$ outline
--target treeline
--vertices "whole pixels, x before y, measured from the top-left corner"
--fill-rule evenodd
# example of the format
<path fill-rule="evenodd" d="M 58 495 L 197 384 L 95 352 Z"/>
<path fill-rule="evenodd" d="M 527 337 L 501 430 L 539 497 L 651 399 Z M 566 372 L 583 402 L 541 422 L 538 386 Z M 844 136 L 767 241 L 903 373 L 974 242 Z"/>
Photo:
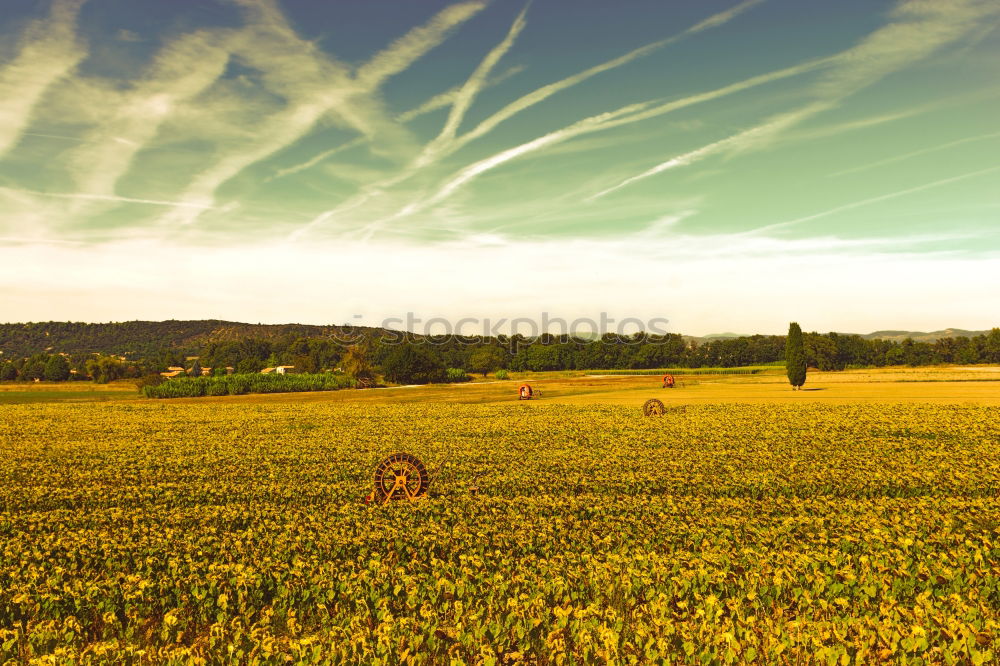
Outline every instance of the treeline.
<path fill-rule="evenodd" d="M 624 340 L 612 335 L 593 342 L 575 341 L 563 338 L 545 337 L 519 349 L 509 360 L 509 367 L 514 370 L 615 369 L 734 367 L 771 364 L 784 360 L 786 337 L 759 335 L 710 340 L 700 345 L 693 341 L 685 342 L 681 335 L 633 336 Z M 917 342 L 909 338 L 900 342 L 878 339 L 867 339 L 859 335 L 806 333 L 803 337 L 807 366 L 823 370 L 907 365 L 912 366 L 955 364 L 1000 363 L 1000 327 L 987 334 L 969 337 L 942 338 L 934 342 Z"/>
<path fill-rule="evenodd" d="M 44 381 L 55 382 L 77 380 L 92 380 L 101 384 L 120 379 L 138 378 L 151 373 L 159 372 L 160 363 L 156 361 L 126 361 L 118 357 L 95 354 L 77 354 L 73 355 L 38 353 L 25 358 L 19 358 L 0 362 L 0 381 Z"/>
<path fill-rule="evenodd" d="M 353 347 L 324 339 L 247 340 L 210 344 L 203 352 L 203 365 L 236 367 L 238 373 L 276 365 L 294 365 L 297 371 L 314 372 L 343 366 L 346 349 L 355 349 L 374 370 L 388 375 L 403 362 L 423 364 L 420 373 L 437 378 L 449 368 L 484 374 L 502 368 L 515 371 L 610 370 L 666 368 L 728 368 L 778 363 L 784 360 L 786 337 L 758 335 L 709 340 L 700 344 L 675 333 L 659 336 L 638 334 L 630 336 L 607 335 L 597 340 L 584 340 L 567 336 L 543 335 L 535 339 L 501 336 L 497 338 L 427 337 L 390 335 L 370 337 Z M 935 342 L 869 340 L 859 335 L 806 333 L 804 343 L 807 365 L 823 370 L 840 370 L 853 367 L 877 367 L 905 365 L 1000 363 L 1000 328 L 988 334 L 970 337 L 943 338 Z M 412 348 L 422 350 L 417 357 L 399 350 Z"/>
<path fill-rule="evenodd" d="M 943 364 L 977 364 L 981 363 L 1000 364 L 1000 328 L 995 328 L 986 334 L 969 337 L 965 336 L 942 338 L 934 342 L 918 342 L 908 338 L 900 342 L 878 339 L 869 340 L 857 335 L 806 333 L 803 338 L 808 366 L 823 370 L 841 370 L 854 367 L 879 367 L 905 365 L 916 367 Z"/>
<path fill-rule="evenodd" d="M 641 333 L 625 337 L 609 334 L 593 341 L 547 334 L 534 338 L 500 336 L 495 338 L 444 336 L 426 337 L 367 329 L 350 338 L 340 334 L 305 336 L 288 333 L 273 337 L 249 337 L 208 342 L 189 355 L 178 349 L 157 349 L 147 357 L 128 359 L 102 354 L 73 354 L 41 353 L 0 362 L 0 380 L 61 380 L 71 378 L 89 378 L 99 381 L 140 377 L 179 367 L 191 374 L 195 363 L 200 368 L 213 368 L 213 374 L 255 374 L 267 367 L 294 366 L 294 373 L 314 374 L 339 371 L 367 384 L 380 375 L 395 383 L 419 383 L 462 380 L 467 372 L 486 374 L 503 368 L 515 371 L 614 370 L 665 368 L 727 368 L 769 364 L 784 360 L 786 336 L 755 335 L 698 342 L 676 334 L 654 336 Z M 986 334 L 943 338 L 933 342 L 868 339 L 860 335 L 805 333 L 804 348 L 808 366 L 824 370 L 909 365 L 1000 363 L 1000 328 Z"/>

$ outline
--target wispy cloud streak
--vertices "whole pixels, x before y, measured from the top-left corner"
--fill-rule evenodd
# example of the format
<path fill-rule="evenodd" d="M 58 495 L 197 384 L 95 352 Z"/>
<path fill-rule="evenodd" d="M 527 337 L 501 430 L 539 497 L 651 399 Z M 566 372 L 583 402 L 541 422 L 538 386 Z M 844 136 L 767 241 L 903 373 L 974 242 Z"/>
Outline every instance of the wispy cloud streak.
<path fill-rule="evenodd" d="M 830 177 L 837 177 L 849 174 L 861 172 L 931 153 L 970 143 L 975 143 L 1000 137 L 1000 132 L 995 132 L 965 138 L 930 147 L 917 150 L 840 171 L 830 174 Z"/>
<path fill-rule="evenodd" d="M 1000 165 L 978 170 L 931 182 L 879 196 L 857 201 L 814 214 L 783 222 L 770 225 L 747 232 L 748 235 L 759 235 L 820 219 L 843 212 L 848 211 L 930 189 L 941 187 L 949 184 L 974 178 L 995 172 L 1000 171 Z"/>
<path fill-rule="evenodd" d="M 602 197 L 629 185 L 674 168 L 686 166 L 720 153 L 735 153 L 766 146 L 784 130 L 818 114 L 836 107 L 841 101 L 900 69 L 918 62 L 937 50 L 956 42 L 979 27 L 982 20 L 1000 13 L 1000 8 L 994 3 L 972 0 L 905 0 L 894 9 L 890 23 L 874 32 L 856 46 L 836 56 L 837 65 L 812 88 L 811 94 L 815 99 L 794 110 L 781 113 L 752 128 L 687 153 L 671 158 L 594 195 L 590 199 Z"/>
<path fill-rule="evenodd" d="M 458 128 L 476 97 L 485 84 L 489 75 L 502 58 L 510 49 L 526 24 L 525 17 L 527 5 L 518 15 L 503 40 L 488 53 L 465 83 L 456 93 L 450 112 L 444 125 L 437 137 L 427 144 L 416 160 L 415 167 L 419 168 L 435 160 L 440 151 L 454 141 Z"/>
<path fill-rule="evenodd" d="M 395 118 L 400 122 L 408 122 L 418 117 L 440 109 L 451 107 L 456 101 L 460 92 L 464 86 L 459 85 L 432 97 L 416 107 L 400 114 Z M 483 86 L 484 89 L 497 85 L 520 73 L 525 69 L 523 65 L 516 65 L 508 68 L 498 76 L 488 79 Z"/>
<path fill-rule="evenodd" d="M 182 195 L 181 199 L 213 205 L 215 193 L 221 186 L 251 166 L 300 140 L 330 114 L 334 114 L 363 135 L 371 137 L 377 132 L 399 136 L 402 132 L 373 96 L 378 87 L 389 78 L 401 72 L 445 39 L 451 31 L 483 8 L 484 2 L 466 2 L 450 6 L 439 12 L 426 25 L 415 28 L 376 55 L 352 76 L 348 68 L 318 51 L 312 43 L 301 39 L 289 25 L 277 6 L 266 0 L 237 0 L 248 9 L 253 38 L 242 42 L 236 50 L 236 55 L 262 73 L 264 83 L 273 92 L 286 98 L 287 104 L 282 110 L 266 118 L 256 130 L 253 141 L 228 152 L 210 168 L 200 174 Z M 177 209 L 163 218 L 161 224 L 168 227 L 193 223 L 199 215 L 186 209 Z"/>
<path fill-rule="evenodd" d="M 136 155 L 155 138 L 163 125 L 176 111 L 212 86 L 224 73 L 230 58 L 230 43 L 234 37 L 233 31 L 215 30 L 198 32 L 180 37 L 159 53 L 146 76 L 120 97 L 102 122 L 84 136 L 82 145 L 71 153 L 68 159 L 80 191 L 108 195 L 114 193 L 116 183 L 129 169 Z"/>
<path fill-rule="evenodd" d="M 490 132 L 505 121 L 562 91 L 577 85 L 599 74 L 618 68 L 692 35 L 724 24 L 764 0 L 745 0 L 734 7 L 714 15 L 675 35 L 640 47 L 623 55 L 536 89 L 501 108 L 464 134 L 454 136 L 458 123 L 451 120 L 456 117 L 460 121 L 466 110 L 452 113 L 441 135 L 407 168 L 395 175 L 372 185 L 338 208 L 326 211 L 315 217 L 309 224 L 293 233 L 294 239 L 346 212 L 354 210 L 371 200 L 375 194 L 397 185 Z M 594 119 L 599 117 L 607 120 L 622 115 L 621 109 L 584 120 L 562 129 L 469 166 L 453 177 L 434 195 L 424 201 L 411 202 L 388 219 L 398 219 L 442 200 L 455 191 L 457 187 L 484 172 L 516 157 L 586 132 L 601 129 Z M 481 86 L 479 74 L 485 76 L 508 49 L 523 27 L 526 8 L 517 18 L 504 40 L 494 48 L 462 89 L 470 88 L 476 92 Z M 371 233 L 380 223 L 369 225 L 367 233 Z M 666 104 L 664 113 L 675 108 Z M 648 104 L 644 104 L 630 109 L 643 108 Z M 656 113 L 638 118 L 653 117 Z M 461 99 L 456 93 L 456 102 Z"/>
<path fill-rule="evenodd" d="M 590 117 L 479 161 L 461 170 L 450 178 L 432 195 L 423 201 L 411 204 L 402 210 L 397 217 L 405 216 L 439 203 L 450 196 L 461 187 L 480 175 L 505 163 L 585 134 L 612 129 L 657 117 L 697 104 L 713 100 L 771 82 L 799 75 L 827 65 L 828 60 L 819 60 L 754 77 L 711 91 L 688 96 L 681 99 L 659 104 L 649 102 L 626 106 L 617 110 Z"/>
<path fill-rule="evenodd" d="M 403 71 L 444 40 L 451 31 L 485 8 L 486 2 L 479 0 L 454 4 L 442 10 L 425 25 L 413 29 L 397 40 L 358 69 L 355 78 L 361 89 L 374 90 L 389 78 Z"/>
<path fill-rule="evenodd" d="M 189 208 L 204 210 L 215 208 L 198 202 L 191 202 L 137 198 L 100 194 L 78 193 L 56 193 L 0 187 L 0 192 L 11 195 L 26 195 L 49 198 L 92 201 L 101 201 L 150 205 L 159 206 Z"/>
<path fill-rule="evenodd" d="M 321 152 L 307 160 L 287 168 L 279 169 L 270 180 L 295 174 L 309 169 L 320 164 L 338 154 L 365 144 L 370 140 L 368 136 L 359 136 L 333 148 Z M 457 86 L 434 96 L 417 106 L 396 116 L 395 120 L 400 123 L 405 123 L 423 115 L 445 108 L 451 107 L 456 101 L 462 86 Z M 509 68 L 500 75 L 486 81 L 483 87 L 487 88 L 498 84 L 523 71 L 524 66 L 514 66 Z"/>
<path fill-rule="evenodd" d="M 86 50 L 80 45 L 75 33 L 76 19 L 84 0 L 54 0 L 49 17 L 32 23 L 25 31 L 19 53 L 15 59 L 0 70 L 0 157 L 7 153 L 19 140 L 30 124 L 33 113 L 49 88 L 72 72 L 86 55 Z"/>
<path fill-rule="evenodd" d="M 651 54 L 671 44 L 708 29 L 721 26 L 761 2 L 763 0 L 748 0 L 728 10 L 719 13 L 673 36 L 642 46 L 616 58 L 594 66 L 573 75 L 539 88 L 532 92 L 508 104 L 481 122 L 471 130 L 457 139 L 453 144 L 449 152 L 453 152 L 488 133 L 510 118 L 562 91 L 577 85 L 599 74 L 615 69 Z"/>

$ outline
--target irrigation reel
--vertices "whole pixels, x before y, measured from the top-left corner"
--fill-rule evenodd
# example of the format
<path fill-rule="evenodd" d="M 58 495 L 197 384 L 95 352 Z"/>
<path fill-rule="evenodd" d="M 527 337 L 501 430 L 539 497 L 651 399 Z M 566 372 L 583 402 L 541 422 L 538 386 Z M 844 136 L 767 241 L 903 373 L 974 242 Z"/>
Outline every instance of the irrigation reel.
<path fill-rule="evenodd" d="M 366 503 L 386 504 L 389 500 L 400 500 L 405 499 L 411 502 L 426 498 L 430 480 L 425 464 L 414 455 L 402 452 L 393 454 L 382 460 L 376 468 L 374 474 L 372 491 L 365 499 Z"/>
<path fill-rule="evenodd" d="M 532 388 L 529 384 L 525 383 L 520 386 L 518 394 L 520 400 L 531 400 L 540 397 L 540 393 L 536 390 Z"/>
<path fill-rule="evenodd" d="M 678 378 L 671 374 L 667 374 L 662 377 L 662 388 L 666 389 L 681 388 L 685 388 L 686 384 L 684 380 Z"/>
<path fill-rule="evenodd" d="M 651 398 L 644 403 L 642 409 L 644 416 L 648 417 L 655 416 L 662 416 L 665 411 L 664 403 L 660 400 L 655 398 Z"/>

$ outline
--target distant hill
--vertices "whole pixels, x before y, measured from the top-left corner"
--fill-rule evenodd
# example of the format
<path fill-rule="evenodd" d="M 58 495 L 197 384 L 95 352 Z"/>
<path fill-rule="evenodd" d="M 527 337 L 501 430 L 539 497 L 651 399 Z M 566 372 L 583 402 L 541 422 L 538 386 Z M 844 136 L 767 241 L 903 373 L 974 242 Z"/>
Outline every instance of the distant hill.
<path fill-rule="evenodd" d="M 732 339 L 743 337 L 749 337 L 753 334 L 741 334 L 729 332 L 725 332 L 727 333 L 710 334 L 700 337 L 701 340 L 709 340 Z"/>
<path fill-rule="evenodd" d="M 0 358 L 16 358 L 46 351 L 73 354 L 96 352 L 134 357 L 146 357 L 168 350 L 184 353 L 197 353 L 206 343 L 253 338 L 275 339 L 285 337 L 321 337 L 344 331 L 346 327 L 293 324 L 268 325 L 212 320 L 197 320 L 191 321 L 170 320 L 161 322 L 139 321 L 108 323 L 45 322 L 17 324 L 0 324 Z"/>
<path fill-rule="evenodd" d="M 950 328 L 932 332 L 922 332 L 887 330 L 870 333 L 860 336 L 866 339 L 882 339 L 900 342 L 908 338 L 918 342 L 934 342 L 943 338 L 970 337 L 989 334 L 990 330 L 974 331 L 959 329 Z"/>

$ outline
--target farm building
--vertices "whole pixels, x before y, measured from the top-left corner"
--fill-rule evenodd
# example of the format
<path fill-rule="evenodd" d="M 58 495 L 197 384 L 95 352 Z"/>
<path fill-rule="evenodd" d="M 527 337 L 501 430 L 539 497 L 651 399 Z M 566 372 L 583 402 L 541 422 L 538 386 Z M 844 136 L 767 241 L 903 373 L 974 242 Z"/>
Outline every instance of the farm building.
<path fill-rule="evenodd" d="M 295 370 L 295 365 L 282 365 L 280 366 L 264 368 L 265 369 L 261 370 L 261 374 L 294 374 Z"/>

